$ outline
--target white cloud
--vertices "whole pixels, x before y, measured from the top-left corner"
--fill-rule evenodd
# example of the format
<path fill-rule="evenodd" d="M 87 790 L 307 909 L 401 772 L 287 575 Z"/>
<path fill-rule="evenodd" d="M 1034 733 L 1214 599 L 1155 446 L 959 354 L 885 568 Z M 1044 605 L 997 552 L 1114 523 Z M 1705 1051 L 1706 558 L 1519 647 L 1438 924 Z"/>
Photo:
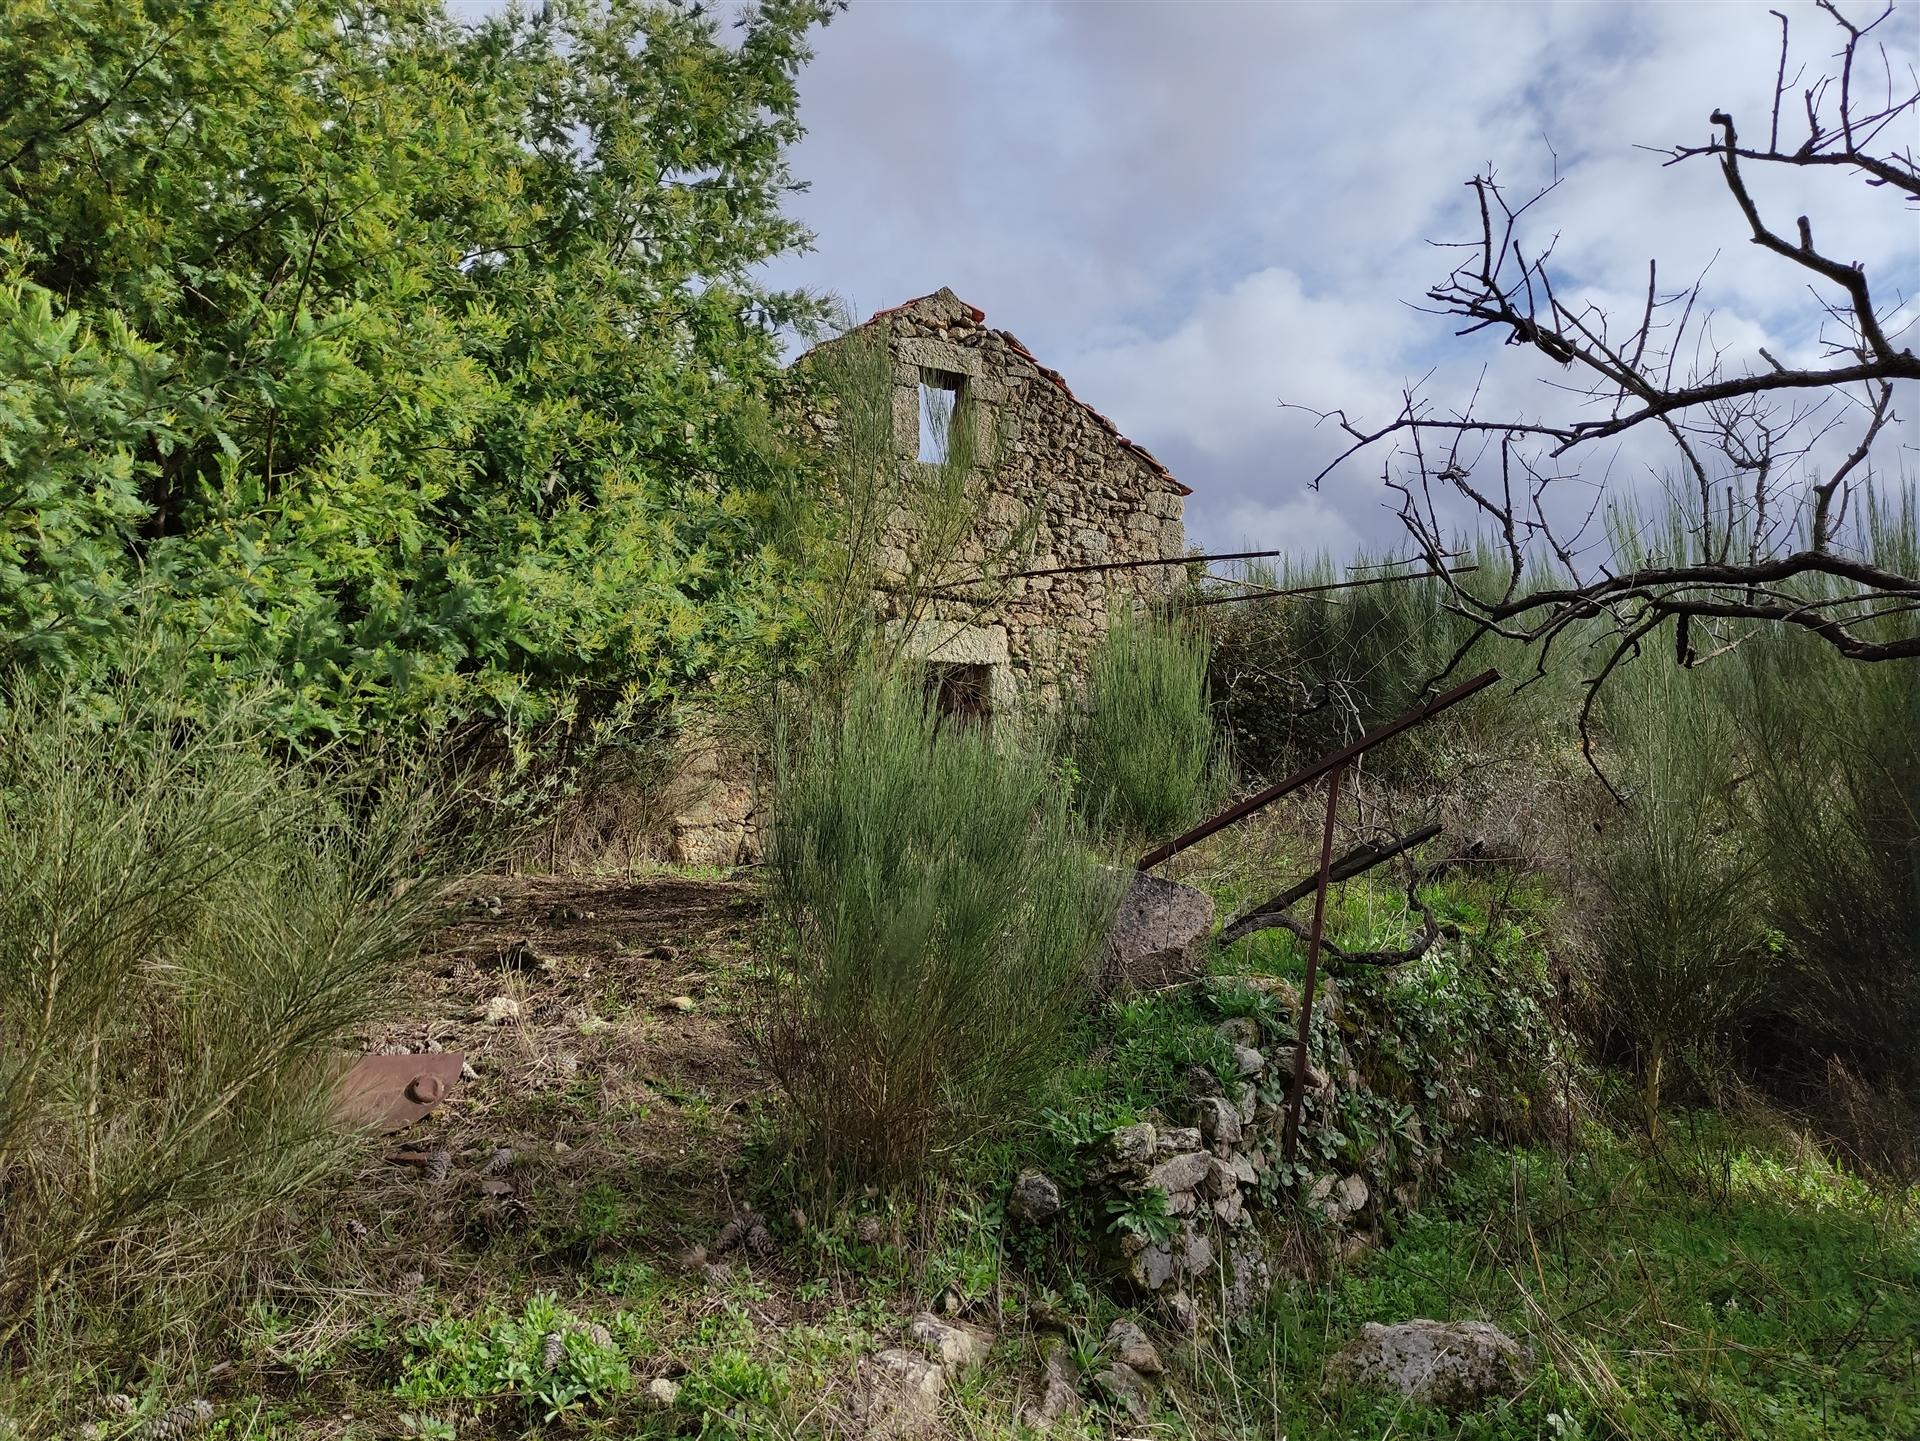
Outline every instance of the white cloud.
<path fill-rule="evenodd" d="M 985 309 L 1196 489 L 1187 510 L 1194 537 L 1226 549 L 1252 531 L 1302 536 L 1301 545 L 1397 541 L 1373 457 L 1307 495 L 1304 482 L 1338 450 L 1334 433 L 1278 402 L 1347 409 L 1376 422 L 1393 412 L 1401 385 L 1429 373 L 1435 398 L 1458 405 L 1479 384 L 1486 409 L 1538 414 L 1566 399 L 1539 384 L 1566 378 L 1531 349 L 1502 347 L 1491 333 L 1454 342 L 1448 322 L 1410 309 L 1459 254 L 1426 243 L 1471 234 L 1475 220 L 1463 181 L 1491 164 L 1520 195 L 1559 168 L 1562 186 L 1530 219 L 1533 244 L 1555 237 L 1566 290 L 1622 311 L 1641 304 L 1648 257 L 1659 257 L 1663 292 L 1707 273 L 1704 299 L 1730 363 L 1810 353 L 1816 331 L 1801 274 L 1755 246 L 1709 159 L 1668 167 L 1638 146 L 1706 139 L 1709 110 L 1731 107 L 1748 135 L 1764 134 L 1779 30 L 1764 6 L 1649 4 L 901 4 L 860 0 L 819 37 L 817 60 L 802 75 L 802 117 L 811 129 L 794 166 L 814 187 L 796 206 L 820 236 L 815 254 L 780 264 L 772 279 L 840 292 L 864 312 L 946 284 Z M 1818 239 L 1894 293 L 1920 290 L 1920 238 L 1898 197 L 1831 176 L 1754 176 L 1755 195 L 1779 227 L 1811 212 Z M 1832 49 L 1828 23 L 1809 3 L 1788 6 L 1810 64 Z M 1895 58 L 1920 50 L 1920 9 L 1904 10 L 1885 29 Z M 1632 449 L 1593 460 L 1620 475 L 1645 474 L 1656 458 Z"/>

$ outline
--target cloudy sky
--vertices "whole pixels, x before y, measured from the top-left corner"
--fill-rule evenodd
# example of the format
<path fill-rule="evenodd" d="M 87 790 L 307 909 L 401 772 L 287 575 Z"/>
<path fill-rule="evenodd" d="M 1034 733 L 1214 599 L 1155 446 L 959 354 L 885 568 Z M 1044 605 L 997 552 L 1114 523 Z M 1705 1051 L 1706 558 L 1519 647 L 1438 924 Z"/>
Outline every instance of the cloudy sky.
<path fill-rule="evenodd" d="M 1705 141 L 1712 108 L 1730 108 L 1746 133 L 1764 133 L 1780 34 L 1764 0 L 1646 4 L 1140 3 L 858 0 L 823 33 L 801 86 L 808 134 L 793 167 L 812 187 L 793 204 L 818 236 L 814 252 L 782 263 L 773 279 L 838 294 L 860 315 L 946 285 L 985 310 L 1190 485 L 1189 535 L 1211 549 L 1388 547 L 1399 537 L 1373 460 L 1335 476 L 1315 495 L 1305 483 L 1337 450 L 1336 435 L 1280 401 L 1387 419 L 1402 386 L 1429 373 L 1436 397 L 1459 396 L 1486 372 L 1486 392 L 1518 413 L 1553 406 L 1536 353 L 1450 337 L 1448 324 L 1409 307 L 1451 262 L 1427 242 L 1471 233 L 1464 181 L 1490 165 L 1518 194 L 1558 170 L 1564 182 L 1538 214 L 1540 239 L 1555 230 L 1564 289 L 1637 308 L 1654 257 L 1665 289 L 1706 273 L 1716 339 L 1739 364 L 1764 343 L 1777 354 L 1814 354 L 1809 298 L 1797 272 L 1748 243 L 1741 218 L 1708 162 L 1669 167 L 1636 146 Z M 1862 263 L 1888 299 L 1920 290 L 1920 216 L 1883 190 L 1799 174 L 1753 180 L 1764 210 L 1790 235 L 1795 214 L 1810 211 L 1823 249 Z M 1789 2 L 1799 61 L 1817 68 L 1834 48 L 1832 28 L 1811 5 Z M 1882 27 L 1900 67 L 1920 48 L 1920 5 Z M 1587 463 L 1630 478 L 1648 469 L 1644 456 L 1596 454 Z M 1920 304 L 1906 304 L 1904 344 L 1920 342 Z"/>

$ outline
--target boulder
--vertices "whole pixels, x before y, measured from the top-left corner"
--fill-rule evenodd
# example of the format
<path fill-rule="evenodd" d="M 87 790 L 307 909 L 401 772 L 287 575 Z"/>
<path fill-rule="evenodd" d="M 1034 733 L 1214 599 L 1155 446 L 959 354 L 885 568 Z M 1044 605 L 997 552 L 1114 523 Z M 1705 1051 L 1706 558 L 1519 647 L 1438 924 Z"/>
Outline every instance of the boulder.
<path fill-rule="evenodd" d="M 1472 1407 L 1494 1396 L 1512 1396 L 1521 1389 L 1535 1366 L 1531 1351 L 1488 1322 L 1415 1319 L 1394 1325 L 1366 1323 L 1358 1337 L 1328 1361 L 1327 1377 L 1343 1384 L 1369 1386 L 1397 1393 L 1412 1400 L 1451 1411 Z"/>
<path fill-rule="evenodd" d="M 1204 975 L 1215 919 L 1215 903 L 1205 892 L 1143 872 L 1132 873 L 1101 954 L 1102 987 L 1110 992 L 1138 989 L 1149 990 L 1192 981 Z"/>

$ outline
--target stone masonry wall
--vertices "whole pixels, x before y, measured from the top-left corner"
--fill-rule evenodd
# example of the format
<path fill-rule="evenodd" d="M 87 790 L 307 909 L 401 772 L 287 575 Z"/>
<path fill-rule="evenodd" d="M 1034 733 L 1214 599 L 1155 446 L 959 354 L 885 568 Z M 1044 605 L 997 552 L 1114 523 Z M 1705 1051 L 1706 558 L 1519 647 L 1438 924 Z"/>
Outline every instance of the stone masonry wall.
<path fill-rule="evenodd" d="M 1178 557 L 1186 550 L 1182 513 L 1185 489 L 1155 460 L 1080 401 L 1011 334 L 987 326 L 981 313 L 944 290 L 869 321 L 887 327 L 894 366 L 894 434 L 899 464 L 918 466 L 918 388 L 923 368 L 962 376 L 980 454 L 981 524 L 954 561 L 980 565 L 1019 538 L 1021 552 L 998 567 L 1004 572 Z M 1178 579 L 1178 567 L 1168 566 L 1026 578 L 995 587 L 992 600 L 939 602 L 921 621 L 914 648 L 933 659 L 994 665 L 998 701 L 1014 696 L 1049 703 L 1079 669 L 1116 612 L 1162 592 Z M 913 537 L 898 525 L 881 555 L 883 572 L 903 574 Z"/>

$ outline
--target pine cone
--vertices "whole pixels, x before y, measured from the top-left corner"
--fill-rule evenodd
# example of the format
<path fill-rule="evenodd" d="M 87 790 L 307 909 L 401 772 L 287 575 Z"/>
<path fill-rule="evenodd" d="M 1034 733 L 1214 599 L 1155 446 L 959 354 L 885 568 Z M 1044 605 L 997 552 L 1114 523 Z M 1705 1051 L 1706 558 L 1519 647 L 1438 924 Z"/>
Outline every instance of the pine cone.
<path fill-rule="evenodd" d="M 563 1336 L 559 1331 L 549 1331 L 542 1339 L 541 1360 L 542 1370 L 550 1372 L 555 1370 L 565 1361 L 567 1353 Z"/>
<path fill-rule="evenodd" d="M 210 1425 L 214 1416 L 213 1406 L 205 1399 L 198 1399 L 171 1409 L 153 1419 L 137 1433 L 140 1441 L 186 1441 L 203 1433 Z"/>
<path fill-rule="evenodd" d="M 614 1343 L 612 1335 L 606 1327 L 598 1322 L 588 1324 L 586 1328 L 586 1333 L 589 1339 L 597 1346 L 603 1348 L 611 1348 Z"/>
<path fill-rule="evenodd" d="M 426 1174 L 431 1182 L 437 1184 L 445 1181 L 450 1173 L 453 1159 L 451 1152 L 445 1149 L 436 1149 L 431 1153 L 426 1166 Z"/>

